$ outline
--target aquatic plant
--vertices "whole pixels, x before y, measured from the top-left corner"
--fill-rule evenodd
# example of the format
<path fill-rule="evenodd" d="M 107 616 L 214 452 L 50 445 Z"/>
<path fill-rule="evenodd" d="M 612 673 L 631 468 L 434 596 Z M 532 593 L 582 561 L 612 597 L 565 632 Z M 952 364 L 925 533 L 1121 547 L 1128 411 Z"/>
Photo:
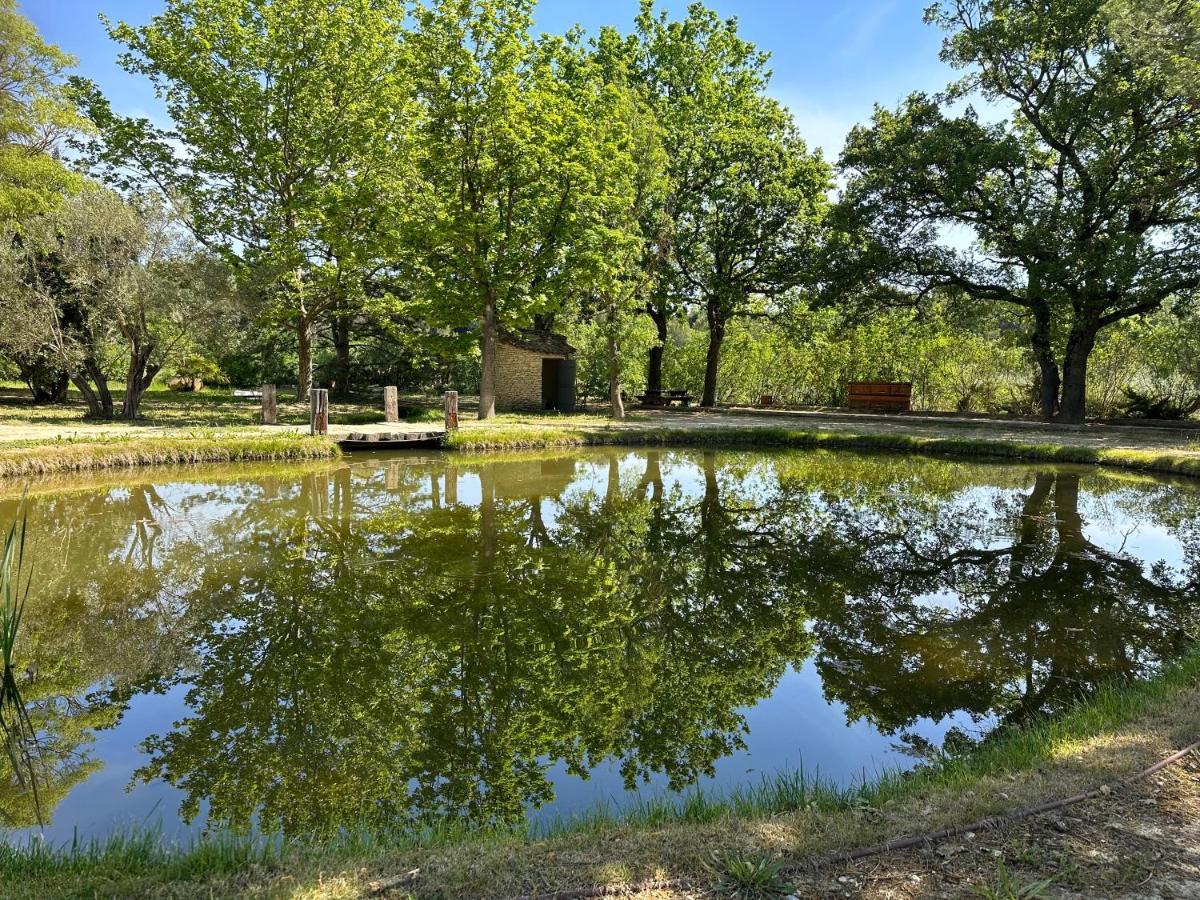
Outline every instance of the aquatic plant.
<path fill-rule="evenodd" d="M 0 560 L 0 669 L 0 735 L 19 782 L 25 782 L 25 773 L 39 824 L 43 824 L 34 768 L 33 753 L 37 740 L 37 733 L 24 704 L 16 674 L 15 653 L 31 581 L 25 569 L 27 515 L 24 496 L 6 535 Z"/>

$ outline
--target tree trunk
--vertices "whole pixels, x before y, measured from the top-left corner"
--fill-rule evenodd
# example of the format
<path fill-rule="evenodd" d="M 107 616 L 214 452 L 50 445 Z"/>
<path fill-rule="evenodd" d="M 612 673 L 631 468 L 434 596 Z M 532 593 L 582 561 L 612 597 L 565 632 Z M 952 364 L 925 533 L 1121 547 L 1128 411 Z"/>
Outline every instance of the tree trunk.
<path fill-rule="evenodd" d="M 494 418 L 496 413 L 495 376 L 498 331 L 495 299 L 489 290 L 485 299 L 480 340 L 481 354 L 480 398 L 479 402 L 478 419 L 483 420 Z"/>
<path fill-rule="evenodd" d="M 1045 419 L 1053 419 L 1058 409 L 1060 386 L 1060 378 L 1058 366 L 1054 356 L 1051 341 L 1051 324 L 1049 307 L 1043 303 L 1034 306 L 1034 328 L 1030 340 L 1035 359 L 1039 367 L 1040 378 L 1039 399 L 1039 412 Z"/>
<path fill-rule="evenodd" d="M 154 346 L 144 347 L 135 344 L 130 350 L 130 362 L 121 415 L 122 419 L 133 420 L 138 418 L 142 398 L 151 385 L 161 367 L 150 362 Z"/>
<path fill-rule="evenodd" d="M 107 376 L 95 361 L 91 360 L 87 363 L 85 368 L 93 383 L 95 384 L 100 406 L 102 418 L 112 418 L 114 414 L 114 404 Z"/>
<path fill-rule="evenodd" d="M 301 315 L 297 325 L 298 355 L 297 388 L 297 401 L 304 401 L 309 399 L 313 381 L 313 357 L 312 353 L 313 333 L 313 324 L 307 316 Z"/>
<path fill-rule="evenodd" d="M 1095 345 L 1096 333 L 1095 326 L 1084 325 L 1074 328 L 1068 338 L 1063 366 L 1062 377 L 1061 399 L 1056 421 L 1069 424 L 1080 424 L 1084 422 L 1086 411 L 1087 372 L 1090 355 Z"/>
<path fill-rule="evenodd" d="M 82 371 L 71 372 L 70 378 L 80 392 L 88 406 L 88 418 L 112 419 L 114 411 L 114 404 L 106 375 L 92 359 L 84 364 Z"/>
<path fill-rule="evenodd" d="M 611 417 L 616 420 L 625 419 L 625 412 L 621 386 L 620 369 L 620 349 L 616 331 L 616 324 L 613 320 L 614 316 L 614 310 L 610 304 L 609 313 L 607 346 L 608 366 L 608 389 L 611 408 Z"/>
<path fill-rule="evenodd" d="M 663 387 L 662 376 L 662 371 L 665 348 L 668 335 L 668 317 L 666 311 L 656 307 L 647 307 L 647 313 L 652 319 L 656 327 L 658 343 L 649 349 L 647 371 L 646 390 L 650 392 L 662 391 Z"/>
<path fill-rule="evenodd" d="M 88 407 L 87 417 L 92 418 L 103 418 L 103 413 L 102 405 L 98 395 L 88 380 L 86 375 L 81 372 L 71 373 L 70 378 L 83 397 Z"/>
<path fill-rule="evenodd" d="M 352 322 L 348 313 L 341 313 L 334 316 L 331 329 L 333 342 L 335 350 L 335 370 L 334 374 L 335 384 L 334 396 L 344 399 L 352 394 L 352 373 L 351 350 Z"/>
<path fill-rule="evenodd" d="M 725 335 L 725 321 L 715 306 L 710 304 L 708 313 L 709 335 L 703 391 L 701 406 L 705 408 L 711 408 L 716 405 L 717 383 L 721 348 Z"/>

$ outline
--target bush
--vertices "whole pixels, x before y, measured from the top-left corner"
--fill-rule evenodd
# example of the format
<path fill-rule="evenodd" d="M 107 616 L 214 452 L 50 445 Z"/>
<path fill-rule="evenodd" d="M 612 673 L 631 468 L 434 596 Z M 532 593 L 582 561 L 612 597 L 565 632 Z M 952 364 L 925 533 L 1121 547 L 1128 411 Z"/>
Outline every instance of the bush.
<path fill-rule="evenodd" d="M 1200 393 L 1181 395 L 1143 393 L 1131 387 L 1124 390 L 1125 400 L 1121 407 L 1121 412 L 1128 417 L 1171 421 L 1187 419 L 1200 410 Z"/>

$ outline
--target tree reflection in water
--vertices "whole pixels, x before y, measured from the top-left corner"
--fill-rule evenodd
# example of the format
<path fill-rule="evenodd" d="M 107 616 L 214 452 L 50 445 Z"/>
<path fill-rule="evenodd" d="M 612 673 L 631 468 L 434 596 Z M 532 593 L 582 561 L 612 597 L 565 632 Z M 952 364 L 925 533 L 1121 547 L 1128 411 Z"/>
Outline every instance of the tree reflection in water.
<path fill-rule="evenodd" d="M 28 692 L 63 762 L 42 794 L 54 802 L 95 767 L 87 743 L 144 692 L 185 686 L 187 708 L 179 721 L 160 723 L 138 777 L 181 787 L 185 819 L 207 808 L 208 823 L 322 835 L 350 825 L 399 826 L 447 816 L 479 823 L 513 822 L 553 797 L 555 765 L 582 776 L 602 761 L 615 760 L 628 787 L 660 774 L 677 790 L 713 773 L 716 763 L 746 744 L 746 710 L 773 693 L 787 669 L 814 658 L 827 699 L 844 702 L 848 717 L 900 736 L 920 720 L 967 712 L 985 725 L 1055 710 L 1108 678 L 1141 674 L 1178 652 L 1193 632 L 1197 569 L 1196 498 L 1190 489 L 1147 481 L 1127 482 L 1089 470 L 1047 470 L 815 453 L 757 454 L 648 451 L 508 459 L 397 460 L 321 469 L 296 480 L 281 469 L 227 483 L 105 488 L 37 499 L 34 523 L 51 546 L 70 546 L 71 567 L 52 584 L 60 601 L 39 603 L 30 626 L 36 675 Z M 1117 542 L 1121 530 L 1146 525 L 1169 534 L 1182 564 L 1143 559 Z"/>

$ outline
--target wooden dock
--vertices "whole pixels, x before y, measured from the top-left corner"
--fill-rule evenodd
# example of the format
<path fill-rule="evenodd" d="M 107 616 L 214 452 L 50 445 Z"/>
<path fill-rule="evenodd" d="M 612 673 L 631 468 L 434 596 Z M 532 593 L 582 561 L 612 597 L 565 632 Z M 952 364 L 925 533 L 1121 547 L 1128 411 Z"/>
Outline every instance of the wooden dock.
<path fill-rule="evenodd" d="M 339 446 L 345 451 L 375 451 L 405 449 L 420 449 L 439 448 L 443 445 L 446 431 L 434 432 L 378 432 L 350 433 L 335 440 Z"/>

